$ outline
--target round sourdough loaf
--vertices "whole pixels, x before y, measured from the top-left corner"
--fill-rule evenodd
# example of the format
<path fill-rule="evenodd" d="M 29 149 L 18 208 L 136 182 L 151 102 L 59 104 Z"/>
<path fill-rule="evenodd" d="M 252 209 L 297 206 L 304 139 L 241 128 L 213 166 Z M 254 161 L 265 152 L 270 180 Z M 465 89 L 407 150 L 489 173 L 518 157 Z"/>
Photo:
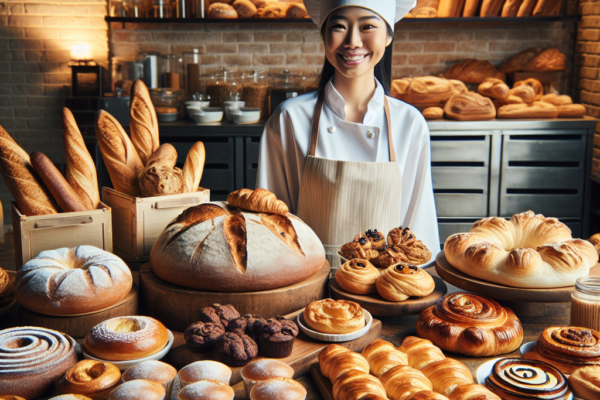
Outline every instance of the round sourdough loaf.
<path fill-rule="evenodd" d="M 150 257 L 150 263 L 155 274 L 162 279 L 177 285 L 205 290 L 231 292 L 267 290 L 287 286 L 306 280 L 322 268 L 325 261 L 325 251 L 319 239 L 309 226 L 291 214 L 284 215 L 249 212 L 232 207 L 223 202 L 212 202 L 187 209 L 166 227 L 153 246 Z"/>

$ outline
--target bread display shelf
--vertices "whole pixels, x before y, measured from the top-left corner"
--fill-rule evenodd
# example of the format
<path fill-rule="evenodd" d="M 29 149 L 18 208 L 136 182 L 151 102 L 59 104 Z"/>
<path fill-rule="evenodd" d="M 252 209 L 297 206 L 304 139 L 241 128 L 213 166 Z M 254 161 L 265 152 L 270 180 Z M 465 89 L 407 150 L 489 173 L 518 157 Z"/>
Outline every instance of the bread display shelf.
<path fill-rule="evenodd" d="M 330 292 L 333 299 L 340 300 L 346 300 L 355 302 L 373 315 L 385 317 L 394 317 L 419 314 L 428 307 L 434 305 L 438 299 L 444 296 L 447 292 L 447 287 L 443 280 L 436 276 L 432 276 L 435 283 L 435 290 L 429 295 L 422 298 L 416 298 L 412 297 L 402 302 L 393 302 L 383 299 L 380 295 L 376 293 L 368 295 L 359 295 L 347 292 L 341 288 L 334 278 L 330 279 L 329 284 Z"/>
<path fill-rule="evenodd" d="M 111 215 L 111 207 L 101 202 L 98 209 L 85 211 L 33 216 L 27 216 L 22 214 L 17 207 L 15 202 L 11 202 L 11 209 L 12 225 L 14 233 L 14 244 L 16 269 L 18 270 L 27 262 L 43 251 L 67 247 L 75 247 L 81 245 L 91 245 L 109 252 L 113 252 L 113 237 Z"/>
<path fill-rule="evenodd" d="M 27 309 L 24 307 L 19 307 L 19 313 L 20 323 L 25 326 L 39 326 L 65 333 L 76 339 L 84 338 L 90 331 L 93 327 L 106 320 L 116 317 L 134 315 L 138 315 L 138 297 L 139 289 L 137 284 L 133 283 L 132 287 L 128 295 L 118 303 L 106 309 L 90 313 L 66 316 L 53 316 L 40 314 Z"/>
<path fill-rule="evenodd" d="M 288 358 L 279 359 L 295 369 L 294 378 L 308 373 L 311 365 L 317 361 L 319 352 L 331 343 L 319 341 L 312 339 L 300 332 L 295 339 L 292 353 Z M 183 344 L 171 350 L 168 356 L 168 362 L 178 369 L 196 361 L 209 360 L 214 360 L 219 361 L 216 352 L 204 354 L 194 352 L 189 346 Z M 380 336 L 382 329 L 382 322 L 374 318 L 371 327 L 365 335 L 352 341 L 336 343 L 353 351 L 360 351 L 373 341 Z M 233 373 L 230 384 L 234 385 L 242 381 L 240 373 L 243 367 L 232 368 Z M 299 310 L 284 316 L 289 319 L 294 318 L 304 310 Z"/>
<path fill-rule="evenodd" d="M 9 313 L 16 308 L 18 304 L 17 303 L 15 299 L 13 297 L 13 300 L 9 303 L 5 304 L 4 306 L 0 307 L 0 317 L 1 317 Z M 16 271 L 6 271 L 9 277 L 9 281 L 14 281 L 16 277 Z"/>
<path fill-rule="evenodd" d="M 143 198 L 130 196 L 109 188 L 103 187 L 102 200 L 112 208 L 112 220 L 114 235 L 114 253 L 129 262 L 137 262 L 148 261 L 153 244 L 167 225 L 187 208 L 205 203 L 210 201 L 210 190 L 201 188 L 197 192 Z"/>
<path fill-rule="evenodd" d="M 192 323 L 198 321 L 201 309 L 216 304 L 232 304 L 242 315 L 249 314 L 256 314 L 270 317 L 289 314 L 301 307 L 305 307 L 312 302 L 327 297 L 327 285 L 330 269 L 329 265 L 326 261 L 321 270 L 310 278 L 294 285 L 265 291 L 251 292 L 214 292 L 198 290 L 175 285 L 162 280 L 154 274 L 149 263 L 144 264 L 140 270 L 140 280 L 142 303 L 144 307 L 142 312 L 159 320 L 169 329 L 182 332 Z"/>

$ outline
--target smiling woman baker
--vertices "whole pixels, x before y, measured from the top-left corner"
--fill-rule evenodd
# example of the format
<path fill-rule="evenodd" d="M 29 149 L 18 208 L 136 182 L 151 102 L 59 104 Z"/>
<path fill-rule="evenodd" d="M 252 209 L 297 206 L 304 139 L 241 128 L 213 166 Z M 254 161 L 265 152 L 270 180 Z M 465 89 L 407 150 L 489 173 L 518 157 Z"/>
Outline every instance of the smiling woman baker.
<path fill-rule="evenodd" d="M 431 175 L 429 130 L 425 120 L 416 108 L 388 96 L 391 83 L 391 54 L 394 24 L 415 6 L 416 0 L 303 0 L 312 19 L 321 28 L 326 56 L 319 91 L 288 100 L 277 109 L 267 123 L 261 142 L 257 186 L 272 191 L 315 231 L 325 246 L 328 258 L 334 268 L 339 266 L 338 250 L 360 232 L 375 228 L 384 233 L 398 226 L 409 227 L 436 256 L 440 249 Z"/>

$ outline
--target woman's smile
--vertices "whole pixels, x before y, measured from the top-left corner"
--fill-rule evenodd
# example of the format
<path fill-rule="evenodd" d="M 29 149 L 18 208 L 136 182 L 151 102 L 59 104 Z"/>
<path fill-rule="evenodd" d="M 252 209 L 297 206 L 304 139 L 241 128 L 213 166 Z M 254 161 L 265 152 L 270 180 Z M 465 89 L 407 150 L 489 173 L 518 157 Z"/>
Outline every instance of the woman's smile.
<path fill-rule="evenodd" d="M 342 62 L 346 65 L 349 66 L 353 66 L 358 65 L 367 60 L 371 57 L 372 53 L 354 54 L 342 53 L 338 53 L 338 57 L 341 58 Z"/>

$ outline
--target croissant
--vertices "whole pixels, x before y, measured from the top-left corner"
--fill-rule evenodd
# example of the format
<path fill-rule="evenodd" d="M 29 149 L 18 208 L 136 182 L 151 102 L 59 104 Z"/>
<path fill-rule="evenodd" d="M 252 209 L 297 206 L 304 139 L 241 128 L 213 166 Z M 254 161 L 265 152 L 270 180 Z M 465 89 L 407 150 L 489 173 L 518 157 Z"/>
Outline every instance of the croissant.
<path fill-rule="evenodd" d="M 386 396 L 386 392 L 380 380 L 375 377 L 374 376 L 359 370 L 349 370 L 340 376 L 333 385 L 333 398 L 337 400 L 352 400 L 361 399 L 367 395 L 377 395 L 385 397 Z"/>
<path fill-rule="evenodd" d="M 431 275 L 419 267 L 412 265 L 405 265 L 399 264 L 390 267 L 383 271 L 381 275 L 376 282 L 376 287 L 379 294 L 386 300 L 399 302 L 407 299 L 412 296 L 419 297 L 424 297 L 432 293 L 435 288 L 435 283 Z"/>
<path fill-rule="evenodd" d="M 519 347 L 523 339 L 523 326 L 512 310 L 503 307 L 495 301 L 481 296 L 465 293 L 453 293 L 440 298 L 436 304 L 428 308 L 421 313 L 416 324 L 416 331 L 419 336 L 430 340 L 444 350 L 477 357 L 498 355 L 512 352 Z"/>
<path fill-rule="evenodd" d="M 410 336 L 405 338 L 402 344 L 399 348 L 399 350 L 407 355 L 408 365 L 416 369 L 420 369 L 433 362 L 442 360 L 446 358 L 442 351 L 429 340 L 413 336 Z"/>
<path fill-rule="evenodd" d="M 381 274 L 378 269 L 369 262 L 370 261 L 359 259 L 353 259 L 343 264 L 336 272 L 335 275 L 336 282 L 345 290 L 351 293 L 359 294 L 363 295 L 373 293 L 377 291 L 375 283 Z"/>
<path fill-rule="evenodd" d="M 392 400 L 406 400 L 419 391 L 432 391 L 432 384 L 428 378 L 420 371 L 405 365 L 399 365 L 392 368 L 381 376 L 381 381 L 387 393 L 388 397 Z"/>
<path fill-rule="evenodd" d="M 318 357 L 319 366 L 322 374 L 327 378 L 331 380 L 330 376 L 331 368 L 331 360 L 339 354 L 349 352 L 351 351 L 349 349 L 339 345 L 331 344 L 323 349 L 319 354 Z"/>
<path fill-rule="evenodd" d="M 331 357 L 326 365 L 320 363 L 321 370 L 327 370 L 327 375 L 323 374 L 329 378 L 332 383 L 335 384 L 338 378 L 345 373 L 351 370 L 358 370 L 368 374 L 370 369 L 368 361 L 360 354 L 355 352 L 347 351 L 335 355 Z"/>
<path fill-rule="evenodd" d="M 502 400 L 499 396 L 492 392 L 483 385 L 475 384 L 470 384 L 466 385 L 458 386 L 452 393 L 449 398 L 449 400 Z"/>
<path fill-rule="evenodd" d="M 263 213 L 268 213 L 286 215 L 290 212 L 286 204 L 282 201 L 277 199 L 273 193 L 265 189 L 258 189 L 254 190 L 248 189 L 240 189 L 229 194 L 227 198 L 228 203 L 232 206 L 251 211 Z"/>
<path fill-rule="evenodd" d="M 390 369 L 398 365 L 408 365 L 407 355 L 398 350 L 390 343 L 381 339 L 376 339 L 362 351 L 362 355 L 368 360 L 370 367 L 370 372 L 374 375 L 379 378 Z"/>
<path fill-rule="evenodd" d="M 472 375 L 469 369 L 465 365 L 458 361 L 450 358 L 446 358 L 443 360 L 432 362 L 420 370 L 431 382 L 433 385 L 433 390 L 446 396 L 450 396 L 455 388 L 462 385 L 465 385 L 474 383 Z"/>

